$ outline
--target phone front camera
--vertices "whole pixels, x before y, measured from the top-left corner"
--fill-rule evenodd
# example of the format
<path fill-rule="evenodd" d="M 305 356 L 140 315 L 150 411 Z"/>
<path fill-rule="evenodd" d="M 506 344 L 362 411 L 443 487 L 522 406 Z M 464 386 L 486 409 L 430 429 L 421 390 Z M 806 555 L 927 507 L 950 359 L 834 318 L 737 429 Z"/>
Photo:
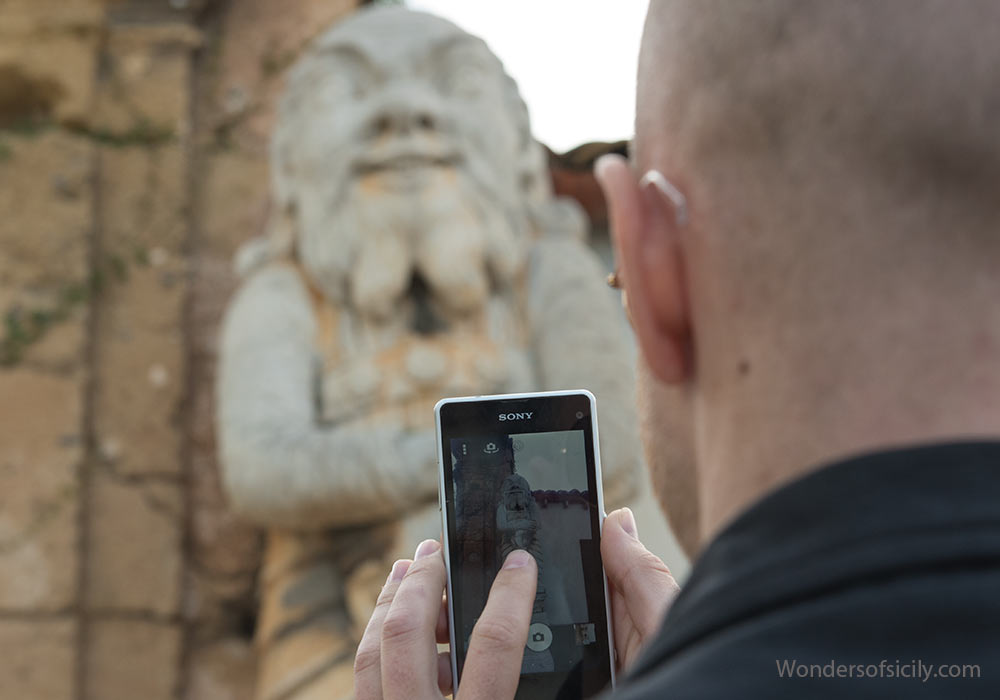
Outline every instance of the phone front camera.
<path fill-rule="evenodd" d="M 576 418 L 578 419 L 582 419 L 584 416 L 583 412 L 579 412 L 579 410 L 576 414 Z"/>

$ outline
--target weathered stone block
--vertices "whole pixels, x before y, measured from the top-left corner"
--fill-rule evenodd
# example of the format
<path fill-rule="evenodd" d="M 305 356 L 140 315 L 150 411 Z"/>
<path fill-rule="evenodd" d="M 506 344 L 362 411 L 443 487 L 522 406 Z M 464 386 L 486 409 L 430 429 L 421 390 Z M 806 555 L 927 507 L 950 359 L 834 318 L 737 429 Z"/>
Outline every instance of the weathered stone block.
<path fill-rule="evenodd" d="M 139 269 L 130 274 L 129 281 L 109 294 L 101 316 L 98 344 L 98 376 L 95 424 L 101 456 L 120 474 L 150 474 L 177 476 L 180 472 L 180 435 L 177 411 L 184 389 L 184 348 L 181 324 L 184 288 L 182 284 L 164 285 L 158 269 Z"/>
<path fill-rule="evenodd" d="M 247 700 L 253 696 L 254 682 L 256 673 L 255 656 L 249 641 L 237 639 L 225 639 L 195 650 L 192 654 L 191 661 L 190 682 L 187 700 Z"/>
<path fill-rule="evenodd" d="M 87 605 L 94 610 L 118 610 L 147 612 L 168 616 L 178 613 L 182 559 L 181 548 L 182 506 L 179 486 L 172 484 L 157 484 L 129 485 L 99 471 L 93 475 L 91 507 L 91 538 L 87 565 L 89 584 Z"/>
<path fill-rule="evenodd" d="M 64 123 L 85 124 L 91 109 L 101 23 L 103 16 L 102 3 L 86 0 L 64 3 L 44 2 L 27 3 L 22 1 L 0 5 L 0 121 L 15 122 L 24 118 L 53 118 Z"/>
<path fill-rule="evenodd" d="M 355 0 L 299 0 L 275 4 L 266 0 L 246 0 L 232 6 L 225 19 L 219 50 L 219 80 L 213 107 L 213 120 L 225 128 L 231 141 L 245 151 L 265 155 L 269 144 L 277 95 L 281 88 L 281 77 L 313 37 L 334 21 L 352 11 L 359 3 Z"/>
<path fill-rule="evenodd" d="M 13 700 L 72 700 L 75 696 L 73 686 L 75 658 L 75 643 L 76 629 L 74 620 L 53 619 L 53 620 L 18 621 L 2 620 L 0 624 L 0 697 Z"/>
<path fill-rule="evenodd" d="M 264 155 L 251 155 L 234 150 L 214 155 L 207 167 L 204 183 L 204 201 L 208 203 L 203 212 L 202 226 L 204 233 L 203 254 L 227 259 L 227 267 L 231 267 L 230 261 L 233 253 L 241 243 L 264 232 L 267 223 L 269 195 L 268 161 Z M 240 206 L 222 206 L 223 202 L 239 202 Z"/>
<path fill-rule="evenodd" d="M 185 597 L 185 616 L 196 621 L 196 640 L 214 640 L 221 636 L 249 634 L 248 623 L 255 614 L 256 604 L 254 595 L 262 542 L 261 532 L 251 524 L 236 516 L 229 508 L 221 488 L 214 436 L 214 409 L 213 392 L 214 343 L 223 301 L 229 295 L 222 293 L 199 297 L 209 307 L 218 307 L 216 312 L 204 307 L 200 309 L 213 318 L 196 320 L 194 326 L 197 359 L 192 370 L 197 373 L 194 385 L 198 387 L 191 407 L 189 444 L 191 464 L 189 485 L 192 513 L 191 563 Z"/>
<path fill-rule="evenodd" d="M 106 146 L 101 149 L 101 242 L 106 259 L 117 255 L 129 269 L 145 266 L 163 267 L 165 263 L 176 263 L 188 235 L 187 159 L 183 148 L 175 143 L 153 145 L 138 143 L 124 147 Z"/>
<path fill-rule="evenodd" d="M 109 28 L 105 57 L 107 83 L 99 92 L 94 127 L 112 138 L 130 143 L 167 140 L 185 135 L 190 131 L 189 114 L 191 51 L 201 44 L 201 32 L 183 21 L 159 24 L 116 24 Z"/>
<path fill-rule="evenodd" d="M 110 279 L 103 294 L 98 337 L 98 374 L 95 424 L 103 457 L 114 463 L 114 469 L 121 474 L 155 474 L 176 476 L 180 469 L 180 428 L 177 412 L 184 388 L 183 310 L 188 278 L 185 259 L 180 253 L 187 233 L 186 218 L 185 159 L 179 145 L 155 147 L 102 148 L 101 216 L 103 263 L 108 267 Z"/>
<path fill-rule="evenodd" d="M 85 282 L 88 274 L 88 232 L 91 226 L 91 199 L 88 185 L 93 165 L 93 145 L 82 139 L 51 129 L 32 135 L 2 135 L 2 141 L 9 154 L 0 161 L 0 249 L 4 254 L 0 259 L 0 284 L 13 287 L 40 286 L 58 289 Z"/>
<path fill-rule="evenodd" d="M 248 590 L 252 587 L 261 547 L 260 531 L 239 518 L 229 510 L 221 490 L 217 465 L 204 459 L 203 455 L 194 458 L 192 493 L 194 509 L 194 555 L 200 570 L 212 577 L 225 580 L 229 590 Z"/>
<path fill-rule="evenodd" d="M 23 369 L 0 372 L 0 535 L 0 607 L 27 610 L 64 609 L 73 603 L 76 591 L 77 551 L 77 468 L 82 456 L 81 426 L 82 380 L 71 377 L 57 377 Z"/>
<path fill-rule="evenodd" d="M 63 376 L 69 376 L 81 370 L 86 338 L 86 324 L 88 309 L 87 304 L 81 303 L 66 310 L 66 316 L 60 316 L 57 310 L 55 319 L 46 325 L 44 333 L 36 340 L 25 347 L 19 365 Z M 51 313 L 52 304 L 43 303 L 38 306 L 46 313 Z M 21 302 L 20 307 L 30 313 L 31 306 Z M 10 310 L 10 306 L 0 306 L 0 310 Z M 26 295 L 19 295 L 23 301 Z"/>
<path fill-rule="evenodd" d="M 177 673 L 182 631 L 178 626 L 131 620 L 97 620 L 91 624 L 91 640 L 85 652 L 88 666 L 85 697 L 103 700 L 174 700 L 178 680 Z"/>

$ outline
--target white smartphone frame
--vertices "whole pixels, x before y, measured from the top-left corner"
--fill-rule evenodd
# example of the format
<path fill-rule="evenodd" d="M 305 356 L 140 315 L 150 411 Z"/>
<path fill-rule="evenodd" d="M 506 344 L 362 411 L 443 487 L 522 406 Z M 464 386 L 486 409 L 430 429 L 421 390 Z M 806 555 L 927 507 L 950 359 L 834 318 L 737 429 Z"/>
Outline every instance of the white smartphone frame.
<path fill-rule="evenodd" d="M 454 686 L 453 695 L 458 693 L 458 681 L 452 584 L 451 560 L 448 533 L 448 511 L 445 507 L 445 454 L 443 448 L 443 434 L 441 420 L 441 406 L 453 403 L 475 403 L 536 398 L 551 398 L 563 396 L 586 396 L 590 404 L 590 416 L 593 439 L 595 478 L 599 516 L 599 533 L 603 538 L 603 527 L 606 516 L 603 495 L 603 480 L 602 475 L 596 399 L 591 391 L 584 389 L 565 390 L 444 398 L 438 401 L 434 407 L 438 457 L 439 487 L 439 506 L 442 528 L 442 546 L 447 574 L 447 584 L 449 635 L 449 654 Z M 614 644 L 613 629 L 608 580 L 602 557 L 601 561 L 608 639 L 610 674 L 610 688 L 614 688 L 616 684 L 616 660 L 617 654 Z"/>

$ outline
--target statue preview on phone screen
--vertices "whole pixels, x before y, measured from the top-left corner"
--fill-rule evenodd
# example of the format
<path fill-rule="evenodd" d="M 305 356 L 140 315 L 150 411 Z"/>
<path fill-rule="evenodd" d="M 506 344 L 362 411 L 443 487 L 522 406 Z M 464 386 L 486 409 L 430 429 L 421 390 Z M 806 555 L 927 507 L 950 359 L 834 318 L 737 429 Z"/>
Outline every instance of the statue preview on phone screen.
<path fill-rule="evenodd" d="M 490 587 L 507 554 L 516 549 L 526 549 L 537 560 L 539 575 L 516 699 L 587 698 L 599 693 L 613 681 L 614 671 L 607 588 L 599 546 L 603 512 L 595 401 L 589 391 L 570 391 L 444 399 L 436 407 L 441 475 L 440 487 L 448 587 L 453 678 L 458 689 L 471 632 L 486 603 Z"/>

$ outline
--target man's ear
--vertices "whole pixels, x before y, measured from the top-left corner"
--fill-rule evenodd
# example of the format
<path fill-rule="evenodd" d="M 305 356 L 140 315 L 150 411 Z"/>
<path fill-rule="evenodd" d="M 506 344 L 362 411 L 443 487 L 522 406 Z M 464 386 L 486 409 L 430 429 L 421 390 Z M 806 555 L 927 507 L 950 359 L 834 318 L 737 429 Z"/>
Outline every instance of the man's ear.
<path fill-rule="evenodd" d="M 619 156 L 603 156 L 595 165 L 595 174 L 603 188 L 609 209 L 609 219 L 621 276 L 623 280 L 632 322 L 640 348 L 649 367 L 661 382 L 677 385 L 691 378 L 691 330 L 679 230 L 684 220 L 675 203 L 654 186 L 640 188 L 627 162 Z"/>

